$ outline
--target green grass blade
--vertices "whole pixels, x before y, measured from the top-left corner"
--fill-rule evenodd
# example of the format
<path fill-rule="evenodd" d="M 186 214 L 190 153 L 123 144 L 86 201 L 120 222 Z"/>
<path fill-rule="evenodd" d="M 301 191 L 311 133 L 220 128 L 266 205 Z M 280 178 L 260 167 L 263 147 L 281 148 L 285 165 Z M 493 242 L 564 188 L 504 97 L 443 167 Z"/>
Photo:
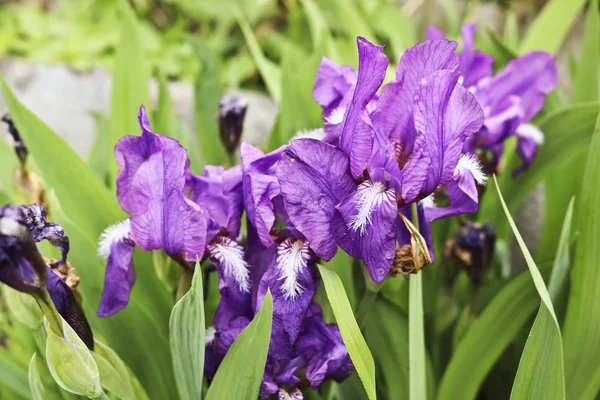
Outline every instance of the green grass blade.
<path fill-rule="evenodd" d="M 480 386 L 496 362 L 528 320 L 531 315 L 540 303 L 539 297 L 528 273 L 522 273 L 507 284 L 501 290 L 473 323 L 459 344 L 452 356 L 440 383 L 438 394 L 438 400 L 470 400 L 475 399 Z"/>
<path fill-rule="evenodd" d="M 555 302 L 566 281 L 568 270 L 571 260 L 569 248 L 574 210 L 575 198 L 572 198 L 569 204 L 566 215 L 565 215 L 558 246 L 548 287 L 549 294 L 553 301 Z"/>
<path fill-rule="evenodd" d="M 600 53 L 600 19 L 598 7 L 598 0 L 591 0 L 587 13 L 584 31 L 583 46 L 581 59 L 578 65 L 574 83 L 573 82 L 572 103 L 594 101 L 598 101 L 598 72 Z"/>
<path fill-rule="evenodd" d="M 170 319 L 170 344 L 174 370 L 179 396 L 181 400 L 202 399 L 202 380 L 204 368 L 205 334 L 205 326 L 203 292 L 202 271 L 198 262 L 196 265 L 191 288 L 174 307 Z"/>
<path fill-rule="evenodd" d="M 542 300 L 542 304 L 528 338 L 521 358 L 512 390 L 511 399 L 565 399 L 564 370 L 562 343 L 560 328 L 555 314 L 550 295 L 542 277 L 515 224 L 505 203 L 494 175 L 494 178 L 502 206 L 526 261 L 538 292 Z M 568 265 L 568 261 L 566 266 L 559 266 L 565 270 Z"/>
<path fill-rule="evenodd" d="M 28 381 L 27 369 L 22 366 L 13 360 L 6 350 L 3 347 L 0 351 L 0 385 L 10 390 L 22 398 L 26 399 L 31 397 Z"/>
<path fill-rule="evenodd" d="M 423 303 L 422 284 L 422 273 L 418 273 L 409 277 L 409 355 L 410 397 L 411 400 L 422 400 L 427 398 L 426 393 L 426 365 L 425 348 Z"/>
<path fill-rule="evenodd" d="M 264 81 L 268 91 L 278 105 L 281 101 L 281 70 L 277 65 L 265 57 L 250 25 L 240 9 L 235 7 L 233 10 L 248 47 L 261 76 Z"/>
<path fill-rule="evenodd" d="M 209 388 L 206 398 L 207 400 L 228 399 L 253 400 L 258 398 L 260 388 L 264 372 L 270 340 L 272 324 L 272 297 L 269 290 L 258 313 L 253 320 L 242 332 L 232 345 L 220 366 Z"/>
<path fill-rule="evenodd" d="M 319 265 L 318 267 L 321 275 L 328 299 L 330 303 L 344 342 L 365 390 L 370 400 L 376 399 L 375 369 L 373 357 L 359 328 L 353 313 L 340 277 L 332 270 L 326 267 Z"/>
<path fill-rule="evenodd" d="M 137 118 L 139 108 L 143 103 L 149 108 L 148 83 L 150 75 L 149 64 L 146 60 L 146 55 L 144 44 L 135 14 L 127 2 L 122 2 L 123 18 L 120 41 L 117 47 L 113 76 L 109 128 L 109 171 L 110 175 L 109 182 L 112 188 L 115 184 L 114 178 L 119 169 L 112 155 L 112 150 L 117 141 L 123 136 L 131 134 L 137 134 L 140 130 Z"/>
<path fill-rule="evenodd" d="M 96 136 L 87 162 L 96 173 L 102 182 L 108 186 L 108 168 L 112 158 L 113 158 L 109 144 L 109 121 L 105 114 L 97 112 L 99 113 L 92 113 L 96 124 Z"/>
<path fill-rule="evenodd" d="M 586 0 L 551 0 L 546 5 L 536 19 L 527 32 L 522 42 L 519 50 L 520 54 L 524 54 L 534 50 L 542 50 L 554 53 L 558 51 L 564 40 L 569 30 L 586 3 Z"/>
<path fill-rule="evenodd" d="M 600 202 L 600 157 L 600 114 L 593 132 L 581 195 L 581 203 L 578 221 L 578 236 L 573 269 L 571 273 L 571 288 L 564 330 L 565 367 L 568 399 L 594 399 L 600 387 L 600 339 L 600 285 L 600 268 L 600 210 L 598 206 Z"/>

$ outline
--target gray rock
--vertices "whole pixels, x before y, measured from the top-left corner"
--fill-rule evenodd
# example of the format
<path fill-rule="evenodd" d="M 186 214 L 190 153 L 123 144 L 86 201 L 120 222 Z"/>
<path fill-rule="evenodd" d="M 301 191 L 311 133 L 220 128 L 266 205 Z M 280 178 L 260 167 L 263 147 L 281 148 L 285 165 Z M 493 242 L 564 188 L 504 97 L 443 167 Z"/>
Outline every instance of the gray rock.
<path fill-rule="evenodd" d="M 109 113 L 112 84 L 111 72 L 99 68 L 86 72 L 77 72 L 65 65 L 37 65 L 24 60 L 6 59 L 0 62 L 0 71 L 19 99 L 71 145 L 83 158 L 87 158 L 93 144 L 96 133 L 96 125 L 92 116 L 93 112 Z M 265 144 L 274 123 L 277 111 L 275 103 L 267 96 L 261 93 L 245 91 L 234 91 L 248 99 L 249 105 L 242 139 L 258 145 Z M 169 89 L 177 113 L 191 131 L 195 132 L 193 112 L 194 102 L 194 89 L 192 83 L 182 82 L 169 82 Z M 158 85 L 153 79 L 149 85 L 152 106 L 156 106 L 158 95 Z M 0 96 L 0 112 L 4 112 L 6 105 Z"/>

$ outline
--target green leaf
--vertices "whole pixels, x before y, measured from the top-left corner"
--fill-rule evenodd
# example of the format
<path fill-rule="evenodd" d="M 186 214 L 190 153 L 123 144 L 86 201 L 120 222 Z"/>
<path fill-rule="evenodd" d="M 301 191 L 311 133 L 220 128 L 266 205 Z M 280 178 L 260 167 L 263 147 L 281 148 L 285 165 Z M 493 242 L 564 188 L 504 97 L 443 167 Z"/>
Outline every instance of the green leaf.
<path fill-rule="evenodd" d="M 313 49 L 317 49 L 322 48 L 322 43 L 326 36 L 330 36 L 331 34 L 325 18 L 322 14 L 317 4 L 314 0 L 300 0 L 301 3 L 305 11 L 309 26 L 309 28 L 313 45 Z"/>
<path fill-rule="evenodd" d="M 118 167 L 111 153 L 114 146 L 121 137 L 130 134 L 137 134 L 140 130 L 137 118 L 139 109 L 142 104 L 149 106 L 148 87 L 150 72 L 143 40 L 136 16 L 127 2 L 120 2 L 123 13 L 120 41 L 117 47 L 113 76 L 109 128 L 109 159 L 114 160 L 109 163 L 110 178 L 109 182 L 112 188 L 115 183 L 114 178 L 117 172 Z"/>
<path fill-rule="evenodd" d="M 597 190 L 600 185 L 600 131 L 600 114 L 592 136 L 582 190 L 580 197 L 581 203 L 578 221 L 578 229 L 579 233 L 573 268 L 571 275 L 571 288 L 564 330 L 565 368 L 568 399 L 594 399 L 600 387 L 600 366 L 597 361 L 600 357 L 600 333 L 597 329 L 600 323 L 600 288 L 597 284 L 600 280 L 600 224 L 600 191 Z"/>
<path fill-rule="evenodd" d="M 47 398 L 37 367 L 37 358 L 35 352 L 30 361 L 28 374 L 30 391 L 31 391 L 31 398 L 34 400 L 46 400 Z"/>
<path fill-rule="evenodd" d="M 2 286 L 2 293 L 6 306 L 16 320 L 25 325 L 31 329 L 37 329 L 43 322 L 43 315 L 37 303 L 31 295 L 17 291 L 8 286 Z"/>
<path fill-rule="evenodd" d="M 281 99 L 281 70 L 277 65 L 265 57 L 251 27 L 242 12 L 239 8 L 233 8 L 234 14 L 239 25 L 251 54 L 265 84 L 269 93 L 276 103 L 280 105 Z"/>
<path fill-rule="evenodd" d="M 571 27 L 587 1 L 585 0 L 572 0 L 568 1 L 560 0 L 551 0 L 545 6 L 527 32 L 520 46 L 519 53 L 524 54 L 534 50 L 542 50 L 554 53 L 558 51 Z"/>
<path fill-rule="evenodd" d="M 507 206 L 512 209 L 516 209 L 538 183 L 554 176 L 556 172 L 567 166 L 569 162 L 586 156 L 595 121 L 600 105 L 596 104 L 587 104 L 583 105 L 571 106 L 545 116 L 539 123 L 539 127 L 545 135 L 545 143 L 540 147 L 533 163 L 527 171 L 513 178 L 510 172 L 522 162 L 508 144 L 505 150 L 507 160 L 504 173 L 498 180 L 504 196 L 507 200 Z M 480 208 L 481 220 L 493 221 L 497 236 L 503 239 L 508 231 L 508 224 L 502 214 L 498 196 L 494 195 L 495 188 L 490 185 Z M 569 199 L 574 193 L 567 193 Z"/>
<path fill-rule="evenodd" d="M 438 400 L 452 400 L 456 399 L 467 400 L 475 399 L 479 388 L 495 363 L 525 324 L 533 312 L 540 304 L 539 297 L 528 273 L 523 273 L 506 284 L 503 288 L 493 299 L 483 312 L 473 323 L 461 341 L 452 356 L 440 383 L 438 394 Z"/>
<path fill-rule="evenodd" d="M 51 374 L 58 385 L 69 392 L 91 398 L 99 397 L 102 392 L 100 381 L 100 374 L 96 363 L 92 354 L 72 328 L 63 319 L 63 324 L 64 338 L 59 336 L 51 329 L 47 329 L 46 360 Z"/>
<path fill-rule="evenodd" d="M 375 367 L 373 357 L 359 328 L 355 319 L 342 282 L 338 275 L 332 270 L 326 267 L 320 265 L 318 266 L 328 298 L 332 308 L 345 345 L 368 396 L 371 400 L 376 398 Z"/>
<path fill-rule="evenodd" d="M 225 152 L 221 143 L 218 127 L 217 118 L 219 103 L 222 93 L 219 83 L 219 65 L 216 57 L 204 43 L 196 37 L 188 37 L 188 41 L 192 44 L 195 52 L 201 60 L 203 67 L 195 82 L 194 103 L 194 111 L 195 123 L 198 134 L 201 154 L 203 158 L 203 163 L 218 165 L 223 163 L 225 156 Z"/>
<path fill-rule="evenodd" d="M 108 169 L 110 160 L 112 156 L 109 143 L 109 121 L 105 114 L 99 113 L 92 113 L 96 123 L 96 135 L 92 149 L 88 160 L 88 164 L 96 173 L 100 180 L 108 186 Z"/>
<path fill-rule="evenodd" d="M 263 301 L 261 308 L 250 324 L 241 333 L 231 346 L 219 368 L 210 386 L 206 396 L 207 400 L 227 399 L 254 400 L 258 397 L 265 368 L 271 333 L 272 321 L 272 297 L 269 289 Z"/>
<path fill-rule="evenodd" d="M 410 400 L 422 399 L 426 399 L 426 367 L 423 306 L 422 281 L 422 273 L 409 276 L 409 348 Z"/>
<path fill-rule="evenodd" d="M 204 368 L 205 330 L 202 272 L 199 263 L 196 263 L 195 269 L 190 290 L 180 300 L 174 307 L 170 319 L 170 346 L 173 359 L 173 366 L 180 400 L 202 399 L 202 380 Z"/>
<path fill-rule="evenodd" d="M 565 399 L 564 372 L 562 341 L 560 329 L 554 310 L 549 292 L 541 275 L 514 222 L 505 203 L 494 175 L 494 178 L 502 206 L 526 261 L 537 290 L 542 300 L 541 306 L 528 338 L 521 358 L 512 390 L 511 399 Z"/>
<path fill-rule="evenodd" d="M 572 198 L 569 204 L 564 220 L 561 232 L 558 246 L 548 287 L 549 294 L 553 301 L 556 301 L 567 280 L 567 273 L 571 260 L 569 248 L 574 210 L 575 198 Z"/>
<path fill-rule="evenodd" d="M 20 396 L 21 398 L 26 399 L 31 397 L 28 381 L 27 370 L 13 359 L 6 349 L 0 347 L 0 387 L 9 389 Z"/>
<path fill-rule="evenodd" d="M 509 9 L 506 14 L 506 19 L 504 29 L 504 34 L 503 39 L 508 48 L 514 51 L 519 48 L 519 41 L 518 22 L 516 14 L 513 9 Z"/>
<path fill-rule="evenodd" d="M 600 53 L 600 20 L 598 6 L 598 0 L 591 0 L 588 9 L 584 29 L 583 46 L 581 59 L 578 65 L 573 87 L 572 98 L 573 103 L 581 102 L 594 101 L 598 101 L 598 72 Z"/>
<path fill-rule="evenodd" d="M 101 383 L 102 387 L 122 399 L 131 399 L 135 398 L 132 380 L 128 369 L 126 365 L 112 349 L 97 339 L 95 339 L 95 351 L 93 354 L 99 368 Z"/>

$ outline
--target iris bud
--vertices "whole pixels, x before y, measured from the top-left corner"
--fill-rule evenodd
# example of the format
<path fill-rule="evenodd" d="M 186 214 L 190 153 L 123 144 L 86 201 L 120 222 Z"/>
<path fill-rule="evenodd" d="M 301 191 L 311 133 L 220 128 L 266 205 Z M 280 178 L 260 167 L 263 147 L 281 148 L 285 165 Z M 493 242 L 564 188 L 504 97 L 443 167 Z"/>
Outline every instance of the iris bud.
<path fill-rule="evenodd" d="M 235 96 L 226 96 L 221 99 L 219 105 L 218 120 L 219 126 L 219 130 L 221 141 L 228 154 L 233 154 L 237 148 L 241 138 L 244 120 L 247 109 L 247 101 L 241 97 Z"/>
<path fill-rule="evenodd" d="M 491 264 L 495 245 L 496 236 L 491 224 L 481 224 L 469 221 L 461 228 L 455 237 L 451 246 L 452 254 L 458 259 L 460 264 L 467 272 L 472 282 L 476 285 L 480 284 L 486 271 L 488 270 Z"/>

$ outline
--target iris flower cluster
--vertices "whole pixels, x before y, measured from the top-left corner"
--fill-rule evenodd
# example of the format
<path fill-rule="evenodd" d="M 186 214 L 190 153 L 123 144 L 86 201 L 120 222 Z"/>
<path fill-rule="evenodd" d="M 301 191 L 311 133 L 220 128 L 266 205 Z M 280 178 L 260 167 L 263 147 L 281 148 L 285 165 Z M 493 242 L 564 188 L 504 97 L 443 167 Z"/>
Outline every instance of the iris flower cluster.
<path fill-rule="evenodd" d="M 516 58 L 494 76 L 491 57 L 474 49 L 475 26 L 469 24 L 462 29 L 463 44 L 461 52 L 434 27 L 427 30 L 430 39 L 407 50 L 395 70 L 395 78 L 382 87 L 389 62 L 382 47 L 358 37 L 359 70 L 322 58 L 312 94 L 322 108 L 324 127 L 300 135 L 291 142 L 267 154 L 246 142 L 239 147 L 241 164 L 232 167 L 206 166 L 201 175 L 192 174 L 186 149 L 174 139 L 153 133 L 143 105 L 138 114 L 141 136 L 124 136 L 115 146 L 115 158 L 120 168 L 116 179 L 117 199 L 129 218 L 110 227 L 102 234 L 98 254 L 108 259 L 99 315 L 108 316 L 126 307 L 135 281 L 133 254 L 136 247 L 146 251 L 162 251 L 189 273 L 199 261 L 205 271 L 218 271 L 220 300 L 212 325 L 206 332 L 205 375 L 211 381 L 234 340 L 256 315 L 269 289 L 273 299 L 273 327 L 260 397 L 302 398 L 301 389 L 308 386 L 318 388 L 326 379 L 343 380 L 355 370 L 337 325 L 325 323 L 320 306 L 314 301 L 319 281 L 316 265 L 320 260 L 331 261 L 339 248 L 363 262 L 373 282 L 380 283 L 389 275 L 416 273 L 434 258 L 430 224 L 437 219 L 478 211 L 479 187 L 487 181 L 485 171 L 496 171 L 507 139 L 516 135 L 518 153 L 524 162 L 517 172 L 528 168 L 544 135 L 530 123 L 543 106 L 545 96 L 556 87 L 556 69 L 552 55 L 538 51 Z M 6 205 L 0 209 L 0 280 L 19 291 L 33 294 L 40 306 L 51 304 L 90 347 L 94 347 L 91 331 L 72 288 L 62 279 L 73 268 L 66 262 L 70 243 L 61 226 L 46 220 L 46 208 L 38 204 L 27 206 Z M 491 226 L 468 223 L 451 248 L 462 259 L 474 260 L 470 253 L 479 253 L 474 279 L 481 280 L 483 265 L 490 261 L 495 239 Z M 247 103 L 235 97 L 222 101 L 219 111 L 220 134 L 230 159 L 240 140 Z M 46 239 L 61 251 L 61 260 L 43 260 L 34 243 Z M 11 119 L 6 117 L 16 143 L 23 170 L 27 152 Z M 247 232 L 241 232 L 245 213 Z"/>
<path fill-rule="evenodd" d="M 457 55 L 457 43 L 444 39 L 440 32 L 429 29 L 430 39 L 407 50 L 396 68 L 396 78 L 381 88 L 389 63 L 382 47 L 358 37 L 359 71 L 324 58 L 318 70 L 313 95 L 323 110 L 324 127 L 310 132 L 267 154 L 246 142 L 240 146 L 241 164 L 227 169 L 219 166 L 206 166 L 201 176 L 190 172 L 186 150 L 174 139 L 152 133 L 143 105 L 138 112 L 142 135 L 122 137 L 114 151 L 120 169 L 117 179 L 117 198 L 130 218 L 105 230 L 98 253 L 108 259 L 104 290 L 98 315 L 109 316 L 126 306 L 135 278 L 132 257 L 135 246 L 147 251 L 160 250 L 191 272 L 199 259 L 206 268 L 212 264 L 218 273 L 221 298 L 212 326 L 207 330 L 205 372 L 211 380 L 230 346 L 257 313 L 269 288 L 273 297 L 273 328 L 261 396 L 297 396 L 304 384 L 317 388 L 326 379 L 342 380 L 354 370 L 337 326 L 324 323 L 320 306 L 313 301 L 319 281 L 315 266 L 319 260 L 331 260 L 338 248 L 363 261 L 373 281 L 380 284 L 388 274 L 415 273 L 434 258 L 430 225 L 435 219 L 478 211 L 478 185 L 485 185 L 486 177 L 479 160 L 482 150 L 490 150 L 499 159 L 506 137 L 518 136 L 518 150 L 528 165 L 533 157 L 530 145 L 540 142 L 528 123 L 542 107 L 545 94 L 554 88 L 556 72 L 551 55 L 536 52 L 514 60 L 500 73 L 492 77 L 492 58 L 473 50 L 474 26 L 463 27 L 463 50 Z M 237 147 L 246 104 L 230 98 L 222 103 L 219 113 L 221 132 L 230 154 Z M 425 254 L 419 257 L 414 240 L 419 235 Z M 247 234 L 241 235 L 242 214 L 247 217 Z M 439 195 L 447 201 L 444 207 L 435 204 Z M 420 227 L 416 233 L 410 219 Z"/>

